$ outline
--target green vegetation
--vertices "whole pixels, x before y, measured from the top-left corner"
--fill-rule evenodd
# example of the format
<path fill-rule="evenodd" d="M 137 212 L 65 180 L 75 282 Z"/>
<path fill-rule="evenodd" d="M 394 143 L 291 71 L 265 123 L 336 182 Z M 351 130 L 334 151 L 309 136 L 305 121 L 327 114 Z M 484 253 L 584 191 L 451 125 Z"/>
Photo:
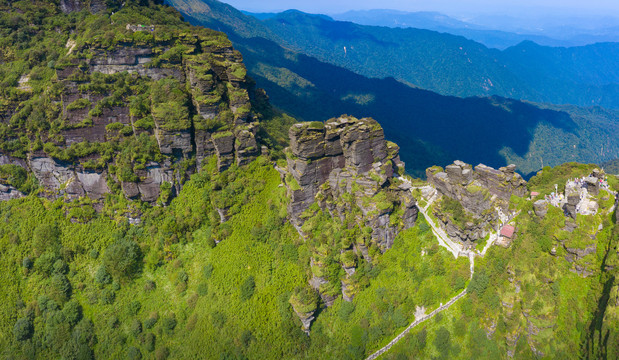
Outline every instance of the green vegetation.
<path fill-rule="evenodd" d="M 19 357 L 35 350 L 39 357 L 75 356 L 79 353 L 97 357 L 116 357 L 138 352 L 146 357 L 167 351 L 180 357 L 204 356 L 213 357 L 234 352 L 253 358 L 314 357 L 324 354 L 325 345 L 332 347 L 338 356 L 349 356 L 351 348 L 359 345 L 356 331 L 360 334 L 367 353 L 411 321 L 416 305 L 435 306 L 465 287 L 468 276 L 468 260 L 456 260 L 437 246 L 427 226 L 414 228 L 400 234 L 393 248 L 370 264 L 344 255 L 341 260 L 348 265 L 357 264 L 360 286 L 352 303 L 337 300 L 333 307 L 322 310 L 308 339 L 292 309 L 308 312 L 320 305 L 317 294 L 306 286 L 311 244 L 302 241 L 294 228 L 284 220 L 286 196 L 278 174 L 264 157 L 245 168 L 232 168 L 220 174 L 215 173 L 212 165 L 192 177 L 168 207 L 142 207 L 142 225 L 129 225 L 123 216 L 118 216 L 129 204 L 120 196 L 109 195 L 101 214 L 93 213 L 89 220 L 76 222 L 66 215 L 71 204 L 32 197 L 0 203 L 0 213 L 8 219 L 0 225 L 3 236 L 0 241 L 5 250 L 0 256 L 2 291 L 0 347 Z M 216 210 L 223 198 L 231 219 L 222 224 Z M 341 226 L 326 217 L 321 217 L 322 227 Z M 335 326 L 337 333 L 326 332 L 326 326 Z M 428 253 L 421 257 L 422 248 Z"/>
<path fill-rule="evenodd" d="M 596 216 L 577 216 L 575 230 L 567 231 L 565 226 L 571 222 L 560 209 L 550 206 L 547 215 L 541 220 L 532 211 L 531 201 L 519 205 L 520 214 L 516 219 L 516 236 L 510 248 L 491 247 L 486 257 L 475 261 L 475 274 L 468 286 L 469 294 L 441 316 L 414 330 L 385 357 L 397 360 L 402 354 L 429 357 L 441 357 L 448 354 L 449 358 L 465 359 L 474 358 L 502 358 L 508 351 L 514 353 L 514 358 L 528 358 L 537 357 L 562 358 L 587 357 L 591 358 L 616 357 L 619 352 L 616 340 L 619 335 L 615 322 L 618 311 L 615 303 L 605 300 L 617 290 L 616 274 L 617 254 L 615 250 L 619 236 L 619 228 L 615 223 L 607 205 L 603 205 Z M 591 169 L 590 165 L 567 164 L 553 169 L 547 168 L 530 182 L 532 189 L 554 189 L 554 184 L 568 177 L 580 176 Z M 593 247 L 593 252 L 577 257 L 574 252 Z M 426 346 L 420 346 L 419 338 L 423 332 L 427 333 Z M 598 199 L 602 205 L 609 193 L 602 191 Z"/>
<path fill-rule="evenodd" d="M 617 358 L 619 306 L 608 300 L 616 291 L 618 227 L 609 212 L 614 199 L 604 190 L 596 198 L 601 206 L 597 215 L 567 220 L 562 210 L 551 207 L 543 220 L 535 216 L 530 202 L 514 201 L 511 207 L 520 209 L 515 240 L 509 249 L 492 247 L 485 259 L 476 259 L 476 273 L 469 282 L 469 259 L 455 258 L 438 244 L 425 220 L 398 234 L 390 250 L 376 244 L 357 201 L 373 205 L 394 224 L 401 223 L 401 205 L 386 188 L 371 199 L 345 193 L 337 199 L 319 199 L 328 205 L 345 209 L 342 219 L 315 204 L 304 214 L 303 237 L 287 218 L 288 197 L 272 161 L 281 166 L 287 131 L 293 119 L 269 105 L 264 91 L 232 85 L 247 75 L 223 34 L 187 26 L 172 8 L 146 1 L 106 2 L 112 7 L 97 16 L 83 11 L 62 15 L 55 2 L 0 1 L 0 116 L 0 152 L 20 159 L 37 152 L 90 169 L 107 170 L 109 192 L 100 200 L 39 197 L 35 178 L 17 165 L 0 165 L 0 180 L 29 196 L 0 203 L 0 355 L 7 358 L 64 359 L 152 358 L 361 359 L 385 345 L 413 320 L 418 307 L 431 311 L 466 288 L 469 294 L 446 312 L 416 329 L 386 357 L 407 356 L 433 358 L 498 358 L 513 350 L 517 358 L 533 358 L 531 345 L 544 355 Z M 218 172 L 216 157 L 205 158 L 199 172 L 189 175 L 196 167 L 196 158 L 184 158 L 173 163 L 175 181 L 161 181 L 159 198 L 151 204 L 125 198 L 123 192 L 154 162 L 174 160 L 160 152 L 154 129 L 173 131 L 191 129 L 212 130 L 215 138 L 233 136 L 233 121 L 250 114 L 260 120 L 258 138 L 271 152 L 246 165 Z M 190 88 L 172 76 L 156 80 L 126 72 L 109 75 L 89 71 L 87 60 L 129 45 L 152 48 L 152 62 L 144 69 L 174 71 L 190 65 L 202 87 Z M 512 134 L 513 128 L 502 123 L 540 109 L 495 99 L 468 99 L 463 104 L 481 103 L 501 110 L 492 126 Z M 555 169 L 547 168 L 530 182 L 531 189 L 547 193 L 555 183 L 590 170 L 590 165 L 569 164 Z M 459 223 L 470 221 L 458 202 L 443 201 L 441 208 Z M 296 313 L 316 313 L 309 337 L 303 332 Z M 270 51 L 274 60 L 307 65 L 301 57 Z M 195 107 L 217 104 L 215 119 L 204 120 Z M 227 70 L 236 81 L 214 84 L 215 68 Z M 372 90 L 362 89 L 354 94 L 388 94 L 381 87 L 390 80 L 377 80 Z M 127 31 L 126 24 L 155 24 L 155 31 Z M 306 75 L 288 82 L 321 88 L 326 81 L 311 77 L 311 86 L 301 81 Z M 541 111 L 559 127 L 565 116 Z M 419 141 L 414 145 L 433 152 L 434 145 Z M 28 89 L 17 85 L 24 74 L 29 76 Z M 293 178 L 285 178 L 290 189 L 301 189 Z M 83 135 L 103 137 L 104 141 L 79 139 Z M 338 99 L 351 91 L 335 87 Z M 611 177 L 611 186 L 617 190 L 619 180 Z M 214 55 L 223 49 L 230 59 Z M 326 102 L 322 111 L 339 104 Z M 243 105 L 233 112 L 230 102 Z M 246 102 L 251 93 L 252 115 Z M 67 95 L 77 100 L 64 104 Z M 322 129 L 322 121 L 309 124 Z M 471 193 L 485 190 L 470 186 Z"/>

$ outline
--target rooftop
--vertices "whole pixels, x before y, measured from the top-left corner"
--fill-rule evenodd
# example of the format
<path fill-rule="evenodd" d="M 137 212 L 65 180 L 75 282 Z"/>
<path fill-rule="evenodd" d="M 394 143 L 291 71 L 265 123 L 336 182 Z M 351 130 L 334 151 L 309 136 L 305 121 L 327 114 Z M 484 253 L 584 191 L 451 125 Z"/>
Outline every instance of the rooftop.
<path fill-rule="evenodd" d="M 513 235 L 515 230 L 514 226 L 508 225 L 504 225 L 506 226 L 503 226 L 500 232 L 500 235 L 511 239 Z"/>

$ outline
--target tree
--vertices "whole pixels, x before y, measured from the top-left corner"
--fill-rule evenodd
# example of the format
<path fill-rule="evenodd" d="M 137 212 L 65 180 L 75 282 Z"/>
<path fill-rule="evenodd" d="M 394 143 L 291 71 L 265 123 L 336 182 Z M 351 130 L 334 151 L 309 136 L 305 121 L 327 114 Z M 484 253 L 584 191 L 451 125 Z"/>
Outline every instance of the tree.
<path fill-rule="evenodd" d="M 41 254 L 46 251 L 50 251 L 56 254 L 60 247 L 59 236 L 60 236 L 60 232 L 55 224 L 53 225 L 47 223 L 43 223 L 36 227 L 33 233 L 33 242 L 36 255 Z"/>
<path fill-rule="evenodd" d="M 107 248 L 104 255 L 104 265 L 109 273 L 116 278 L 132 278 L 139 270 L 142 263 L 142 253 L 140 247 L 134 240 L 123 238 L 123 239 L 116 241 Z"/>
<path fill-rule="evenodd" d="M 59 273 L 55 273 L 52 278 L 52 285 L 58 300 L 61 302 L 68 300 L 71 296 L 72 290 L 71 284 L 65 275 Z"/>
<path fill-rule="evenodd" d="M 449 355 L 451 348 L 451 336 L 449 331 L 442 325 L 438 330 L 435 338 L 433 343 L 435 347 L 440 354 L 439 358 L 443 359 L 447 359 Z"/>
<path fill-rule="evenodd" d="M 15 338 L 19 341 L 23 341 L 31 338 L 33 334 L 34 330 L 32 322 L 29 318 L 21 318 L 15 323 L 13 331 Z"/>
<path fill-rule="evenodd" d="M 73 326 L 77 324 L 81 320 L 82 316 L 82 309 L 80 305 L 74 300 L 72 300 L 67 302 L 64 306 L 62 311 L 67 321 Z"/>

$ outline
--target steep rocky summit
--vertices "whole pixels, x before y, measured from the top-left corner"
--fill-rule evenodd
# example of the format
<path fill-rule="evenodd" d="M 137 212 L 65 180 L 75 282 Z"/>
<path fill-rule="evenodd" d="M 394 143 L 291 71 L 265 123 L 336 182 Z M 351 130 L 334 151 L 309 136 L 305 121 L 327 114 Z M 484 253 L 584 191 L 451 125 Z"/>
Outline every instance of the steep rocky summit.
<path fill-rule="evenodd" d="M 404 172 L 404 164 L 399 158 L 397 145 L 385 140 L 383 130 L 375 120 L 367 118 L 362 119 L 346 116 L 342 116 L 324 122 L 300 123 L 292 126 L 289 132 L 291 145 L 287 150 L 286 168 L 279 168 L 286 184 L 290 200 L 288 210 L 291 221 L 310 244 L 312 273 L 309 282 L 310 287 L 319 292 L 324 304 L 330 307 L 339 296 L 350 302 L 362 287 L 357 269 L 363 262 L 370 263 L 383 252 L 391 248 L 398 233 L 413 226 L 417 218 L 418 208 L 407 184 L 397 177 Z M 328 236 L 318 230 L 323 217 L 335 220 L 339 223 L 335 238 Z M 310 317 L 297 312 L 304 323 L 304 330 L 309 331 Z"/>
<path fill-rule="evenodd" d="M 474 168 L 470 165 L 460 161 L 456 161 L 444 169 L 437 166 L 427 169 L 426 173 L 429 183 L 433 185 L 442 199 L 439 207 L 435 208 L 434 215 L 439 219 L 442 226 L 450 236 L 470 245 L 475 241 L 483 238 L 490 232 L 496 229 L 496 225 L 500 216 L 508 211 L 511 195 L 522 197 L 527 193 L 526 182 L 520 175 L 515 172 L 515 165 L 510 165 L 497 170 L 482 164 L 478 165 Z"/>
<path fill-rule="evenodd" d="M 351 205 L 340 200 L 348 193 L 356 200 L 352 201 L 363 213 L 366 225 L 372 227 L 372 239 L 384 249 L 390 248 L 400 227 L 390 225 L 389 216 L 399 207 L 402 212 L 402 228 L 407 228 L 413 225 L 417 215 L 416 201 L 405 186 L 393 176 L 404 172 L 404 164 L 399 158 L 397 145 L 385 140 L 383 130 L 374 119 L 359 119 L 343 116 L 325 122 L 301 123 L 293 125 L 290 130 L 290 146 L 287 159 L 287 182 L 290 195 L 289 213 L 294 223 L 298 226 L 303 224 L 303 212 L 315 202 L 335 216 L 344 218 Z"/>

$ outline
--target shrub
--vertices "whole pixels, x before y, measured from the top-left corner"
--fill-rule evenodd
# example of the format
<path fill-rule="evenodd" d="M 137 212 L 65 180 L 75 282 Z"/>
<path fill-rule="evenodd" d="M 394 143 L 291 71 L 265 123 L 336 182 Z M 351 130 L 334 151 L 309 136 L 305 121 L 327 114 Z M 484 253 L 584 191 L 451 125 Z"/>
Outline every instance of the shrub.
<path fill-rule="evenodd" d="M 164 329 L 165 330 L 169 332 L 170 332 L 174 330 L 177 324 L 177 321 L 174 314 L 172 314 L 172 315 L 163 319 L 162 325 Z"/>
<path fill-rule="evenodd" d="M 75 326 L 82 318 L 82 309 L 78 302 L 71 300 L 66 303 L 62 311 L 67 321 L 71 326 Z"/>
<path fill-rule="evenodd" d="M 468 289 L 469 293 L 475 293 L 480 298 L 485 291 L 489 283 L 489 279 L 487 274 L 482 271 L 476 271 L 472 279 L 469 284 Z"/>
<path fill-rule="evenodd" d="M 106 288 L 101 293 L 101 300 L 102 304 L 107 305 L 109 305 L 113 303 L 115 299 L 115 293 L 113 290 Z"/>
<path fill-rule="evenodd" d="M 224 326 L 227 321 L 226 315 L 218 311 L 216 311 L 211 315 L 212 319 L 212 322 L 215 327 L 220 329 L 224 327 Z"/>
<path fill-rule="evenodd" d="M 147 291 L 151 291 L 155 289 L 156 287 L 156 283 L 154 281 L 150 280 L 146 280 L 144 286 L 144 290 Z"/>
<path fill-rule="evenodd" d="M 318 296 L 317 292 L 310 288 L 306 287 L 297 287 L 289 299 L 290 304 L 293 306 L 294 310 L 300 313 L 308 313 L 313 311 L 317 308 L 318 304 Z"/>
<path fill-rule="evenodd" d="M 139 349 L 135 347 L 131 346 L 127 351 L 127 359 L 132 360 L 138 360 L 142 359 L 142 355 Z"/>
<path fill-rule="evenodd" d="M 56 260 L 53 266 L 53 271 L 56 273 L 62 274 L 66 274 L 67 273 L 69 269 L 67 263 L 60 259 L 58 260 Z"/>
<path fill-rule="evenodd" d="M 137 315 L 141 308 L 141 304 L 138 300 L 134 300 L 129 304 L 128 309 L 128 313 L 131 315 Z"/>
<path fill-rule="evenodd" d="M 64 301 L 70 298 L 72 292 L 72 288 L 70 283 L 66 276 L 57 272 L 52 278 L 52 286 L 54 290 L 57 295 L 59 300 Z"/>
<path fill-rule="evenodd" d="M 351 302 L 344 301 L 342 303 L 338 314 L 340 318 L 341 319 L 346 322 L 349 318 L 352 313 L 355 309 L 355 305 Z"/>
<path fill-rule="evenodd" d="M 197 291 L 198 295 L 203 296 L 207 295 L 208 291 L 208 285 L 205 283 L 200 283 L 198 286 Z"/>
<path fill-rule="evenodd" d="M 135 241 L 131 239 L 122 239 L 113 243 L 106 249 L 103 260 L 107 270 L 109 271 L 111 275 L 117 278 L 130 278 L 134 276 L 140 268 L 142 261 L 142 256 L 141 249 Z"/>
<path fill-rule="evenodd" d="M 436 333 L 436 336 L 434 340 L 434 345 L 440 355 L 439 359 L 447 359 L 449 355 L 451 348 L 451 336 L 449 331 L 443 326 L 441 326 Z"/>
<path fill-rule="evenodd" d="M 100 266 L 95 275 L 95 281 L 100 284 L 105 285 L 103 284 L 108 284 L 112 282 L 112 278 L 111 277 L 104 266 Z"/>
<path fill-rule="evenodd" d="M 89 99 L 83 98 L 81 98 L 76 100 L 68 105 L 67 105 L 66 109 L 70 111 L 71 110 L 76 110 L 85 108 L 91 106 L 92 104 Z"/>
<path fill-rule="evenodd" d="M 158 320 L 158 315 L 155 313 L 153 313 L 149 318 L 144 321 L 144 326 L 146 329 L 150 329 L 154 327 Z"/>
<path fill-rule="evenodd" d="M 35 269 L 39 272 L 46 275 L 51 275 L 56 258 L 57 257 L 53 254 L 48 252 L 40 256 L 35 262 Z"/>
<path fill-rule="evenodd" d="M 240 296 L 242 301 L 246 301 L 248 300 L 253 296 L 255 288 L 255 281 L 253 276 L 249 276 L 242 284 L 240 288 Z"/>
<path fill-rule="evenodd" d="M 158 360 L 166 360 L 168 357 L 170 353 L 168 348 L 166 347 L 159 347 L 155 352 L 155 359 Z"/>
<path fill-rule="evenodd" d="M 25 256 L 22 262 L 22 266 L 27 269 L 31 269 L 33 265 L 33 261 L 27 256 L 26 258 Z"/>
<path fill-rule="evenodd" d="M 15 337 L 18 341 L 23 341 L 31 338 L 33 334 L 34 330 L 32 322 L 29 318 L 20 318 L 15 324 L 13 329 L 13 333 Z"/>
<path fill-rule="evenodd" d="M 134 319 L 132 322 L 130 329 L 130 331 L 134 336 L 138 336 L 142 331 L 142 324 L 138 319 Z"/>
<path fill-rule="evenodd" d="M 151 352 L 155 349 L 156 339 L 155 335 L 151 333 L 147 333 L 143 338 L 142 343 L 143 343 L 146 350 L 150 352 Z"/>
<path fill-rule="evenodd" d="M 47 251 L 51 252 L 56 253 L 60 250 L 60 244 L 59 240 L 60 232 L 56 226 L 51 224 L 43 223 L 35 228 L 33 235 L 33 242 L 36 253 L 40 254 Z"/>
<path fill-rule="evenodd" d="M 204 266 L 203 270 L 203 274 L 205 279 L 209 279 L 212 276 L 213 270 L 214 269 L 212 264 L 208 264 Z"/>
<path fill-rule="evenodd" d="M 242 344 L 246 347 L 248 347 L 253 339 L 253 335 L 251 331 L 249 330 L 244 330 L 241 336 L 241 340 Z"/>

